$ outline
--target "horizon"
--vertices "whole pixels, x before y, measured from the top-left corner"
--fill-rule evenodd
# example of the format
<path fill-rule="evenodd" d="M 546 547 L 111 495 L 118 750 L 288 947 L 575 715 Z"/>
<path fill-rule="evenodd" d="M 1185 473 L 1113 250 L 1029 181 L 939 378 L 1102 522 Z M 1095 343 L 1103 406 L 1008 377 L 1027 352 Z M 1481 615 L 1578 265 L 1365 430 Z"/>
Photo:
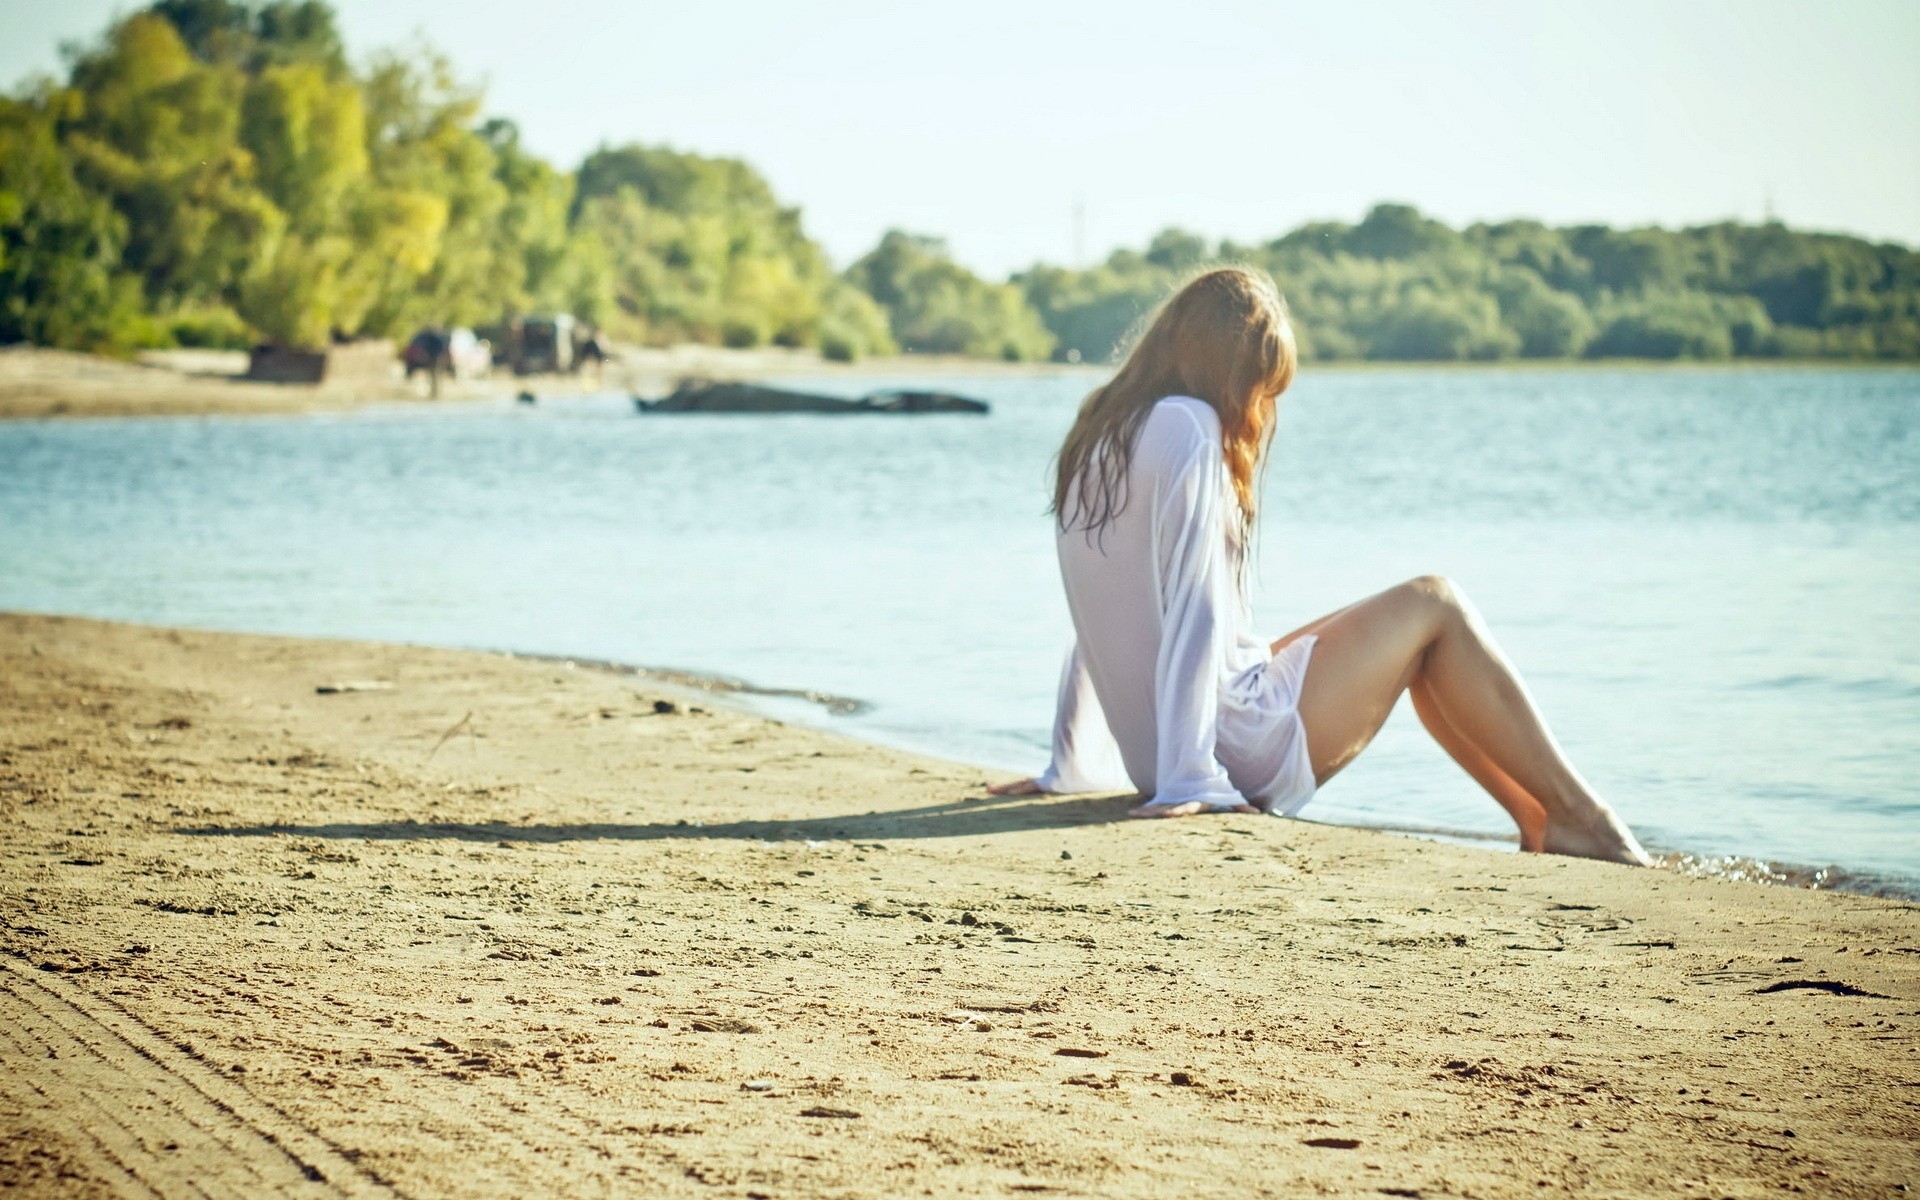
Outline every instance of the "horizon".
<path fill-rule="evenodd" d="M 448 57 L 459 79 L 487 86 L 483 112 L 515 121 L 530 148 L 570 171 L 598 145 L 634 141 L 749 162 L 844 268 L 893 228 L 943 238 L 959 262 L 996 279 L 1040 262 L 1086 267 L 1169 227 L 1257 245 L 1311 220 L 1357 221 L 1375 202 L 1405 202 L 1455 227 L 1512 219 L 1680 228 L 1737 220 L 1920 246 L 1920 157 L 1886 150 L 1920 144 L 1920 78 L 1904 66 L 1920 53 L 1920 6 L 1864 2 L 1836 11 L 1790 1 L 1542 12 L 1492 1 L 1436 11 L 1408 0 L 1377 0 L 1361 14 L 1216 2 L 1203 13 L 1246 54 L 1270 53 L 1273 70 L 1208 71 L 1201 18 L 1152 39 L 1072 4 L 1025 15 L 1001 3 L 960 21 L 848 2 L 820 15 L 737 5 L 723 12 L 638 14 L 597 2 L 575 7 L 569 20 L 528 29 L 501 0 L 464 5 L 457 23 L 430 0 L 342 0 L 334 5 L 352 62 L 423 41 Z M 0 72 L 14 91 L 35 75 L 61 73 L 60 43 L 95 41 L 111 20 L 140 6 L 82 0 L 53 9 L 0 0 L 9 37 Z M 1294 111 L 1286 153 L 1242 160 L 1246 180 L 1223 189 L 1206 175 L 1274 126 L 1273 111 Z M 724 60 L 689 54 L 630 66 L 644 27 L 658 44 L 724 45 Z M 1145 105 L 1121 84 L 1152 67 L 1168 81 Z M 1336 96 L 1326 116 L 1288 98 Z M 1127 156 L 1151 162 L 1150 176 L 1133 169 Z"/>

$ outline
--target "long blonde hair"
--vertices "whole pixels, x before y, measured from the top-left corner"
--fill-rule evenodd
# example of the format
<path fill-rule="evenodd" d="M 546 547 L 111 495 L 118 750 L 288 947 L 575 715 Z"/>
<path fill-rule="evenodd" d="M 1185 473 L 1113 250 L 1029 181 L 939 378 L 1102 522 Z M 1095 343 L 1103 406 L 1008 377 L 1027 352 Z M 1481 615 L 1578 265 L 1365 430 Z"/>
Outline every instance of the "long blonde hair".
<path fill-rule="evenodd" d="M 1180 394 L 1200 399 L 1217 411 L 1222 428 L 1222 451 L 1237 501 L 1241 540 L 1251 529 L 1257 509 L 1256 474 L 1273 432 L 1276 398 L 1290 385 L 1296 370 L 1296 346 L 1284 302 L 1265 273 L 1230 265 L 1202 271 L 1166 300 L 1147 322 L 1115 376 L 1085 399 L 1058 456 L 1052 510 L 1062 526 L 1097 531 L 1125 508 L 1127 475 L 1139 430 L 1159 399 Z"/>

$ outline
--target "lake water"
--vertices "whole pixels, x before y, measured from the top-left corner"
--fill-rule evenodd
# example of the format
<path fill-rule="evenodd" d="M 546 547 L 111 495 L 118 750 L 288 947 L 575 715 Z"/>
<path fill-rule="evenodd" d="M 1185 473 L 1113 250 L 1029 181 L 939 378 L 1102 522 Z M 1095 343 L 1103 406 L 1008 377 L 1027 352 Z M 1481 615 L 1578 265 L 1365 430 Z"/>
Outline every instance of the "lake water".
<path fill-rule="evenodd" d="M 636 417 L 622 397 L 293 417 L 22 422 L 0 425 L 0 607 L 213 628 L 483 647 L 682 668 L 856 697 L 872 707 L 845 717 L 803 703 L 772 703 L 778 714 L 987 766 L 1032 771 L 1043 765 L 1057 663 L 1070 638 L 1045 512 L 1047 464 L 1092 376 L 1055 374 L 938 381 L 995 402 L 988 418 Z M 1416 573 L 1447 573 L 1473 596 L 1523 673 L 1572 758 L 1654 848 L 1824 866 L 1911 893 L 1920 879 L 1920 371 L 1684 368 L 1308 371 L 1284 402 L 1256 560 L 1256 618 L 1273 635 Z M 1375 746 L 1306 809 L 1308 818 L 1479 835 L 1507 831 L 1504 815 L 1429 743 L 1403 706 Z"/>

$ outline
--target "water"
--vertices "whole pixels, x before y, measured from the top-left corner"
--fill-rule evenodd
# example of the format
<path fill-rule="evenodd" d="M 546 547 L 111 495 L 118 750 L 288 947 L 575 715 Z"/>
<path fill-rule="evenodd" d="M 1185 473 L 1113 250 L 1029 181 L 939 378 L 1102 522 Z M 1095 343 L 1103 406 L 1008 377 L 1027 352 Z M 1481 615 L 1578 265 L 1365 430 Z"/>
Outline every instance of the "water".
<path fill-rule="evenodd" d="M 1044 513 L 1047 463 L 1091 377 L 1050 375 L 940 381 L 996 402 L 990 418 L 636 417 L 616 395 L 516 406 L 264 418 L 138 419 L 0 424 L 0 607 L 216 628 L 485 647 L 684 668 L 857 697 L 872 707 L 853 717 L 771 700 L 776 711 L 882 741 L 1019 771 L 1042 766 L 1057 662 L 1070 637 Z M 1840 868 L 1911 891 L 1920 872 L 1920 373 L 1888 369 L 1695 369 L 1310 371 L 1285 400 L 1256 562 L 1257 620 L 1273 636 L 1403 577 L 1441 571 L 1465 586 L 1520 667 L 1573 759 L 1654 847 Z M 1496 836 L 1506 818 L 1425 739 L 1404 706 L 1371 750 L 1321 794 L 1308 817 Z"/>

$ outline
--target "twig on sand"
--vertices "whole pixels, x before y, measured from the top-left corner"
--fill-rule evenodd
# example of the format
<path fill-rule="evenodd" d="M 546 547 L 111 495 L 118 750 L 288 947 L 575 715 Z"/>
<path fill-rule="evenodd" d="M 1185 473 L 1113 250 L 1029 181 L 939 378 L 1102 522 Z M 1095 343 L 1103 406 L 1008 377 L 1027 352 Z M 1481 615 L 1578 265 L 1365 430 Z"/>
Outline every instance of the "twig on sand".
<path fill-rule="evenodd" d="M 442 734 L 425 758 L 430 761 L 437 752 L 441 748 L 462 729 L 470 725 L 473 713 L 470 709 L 463 717 Z"/>

